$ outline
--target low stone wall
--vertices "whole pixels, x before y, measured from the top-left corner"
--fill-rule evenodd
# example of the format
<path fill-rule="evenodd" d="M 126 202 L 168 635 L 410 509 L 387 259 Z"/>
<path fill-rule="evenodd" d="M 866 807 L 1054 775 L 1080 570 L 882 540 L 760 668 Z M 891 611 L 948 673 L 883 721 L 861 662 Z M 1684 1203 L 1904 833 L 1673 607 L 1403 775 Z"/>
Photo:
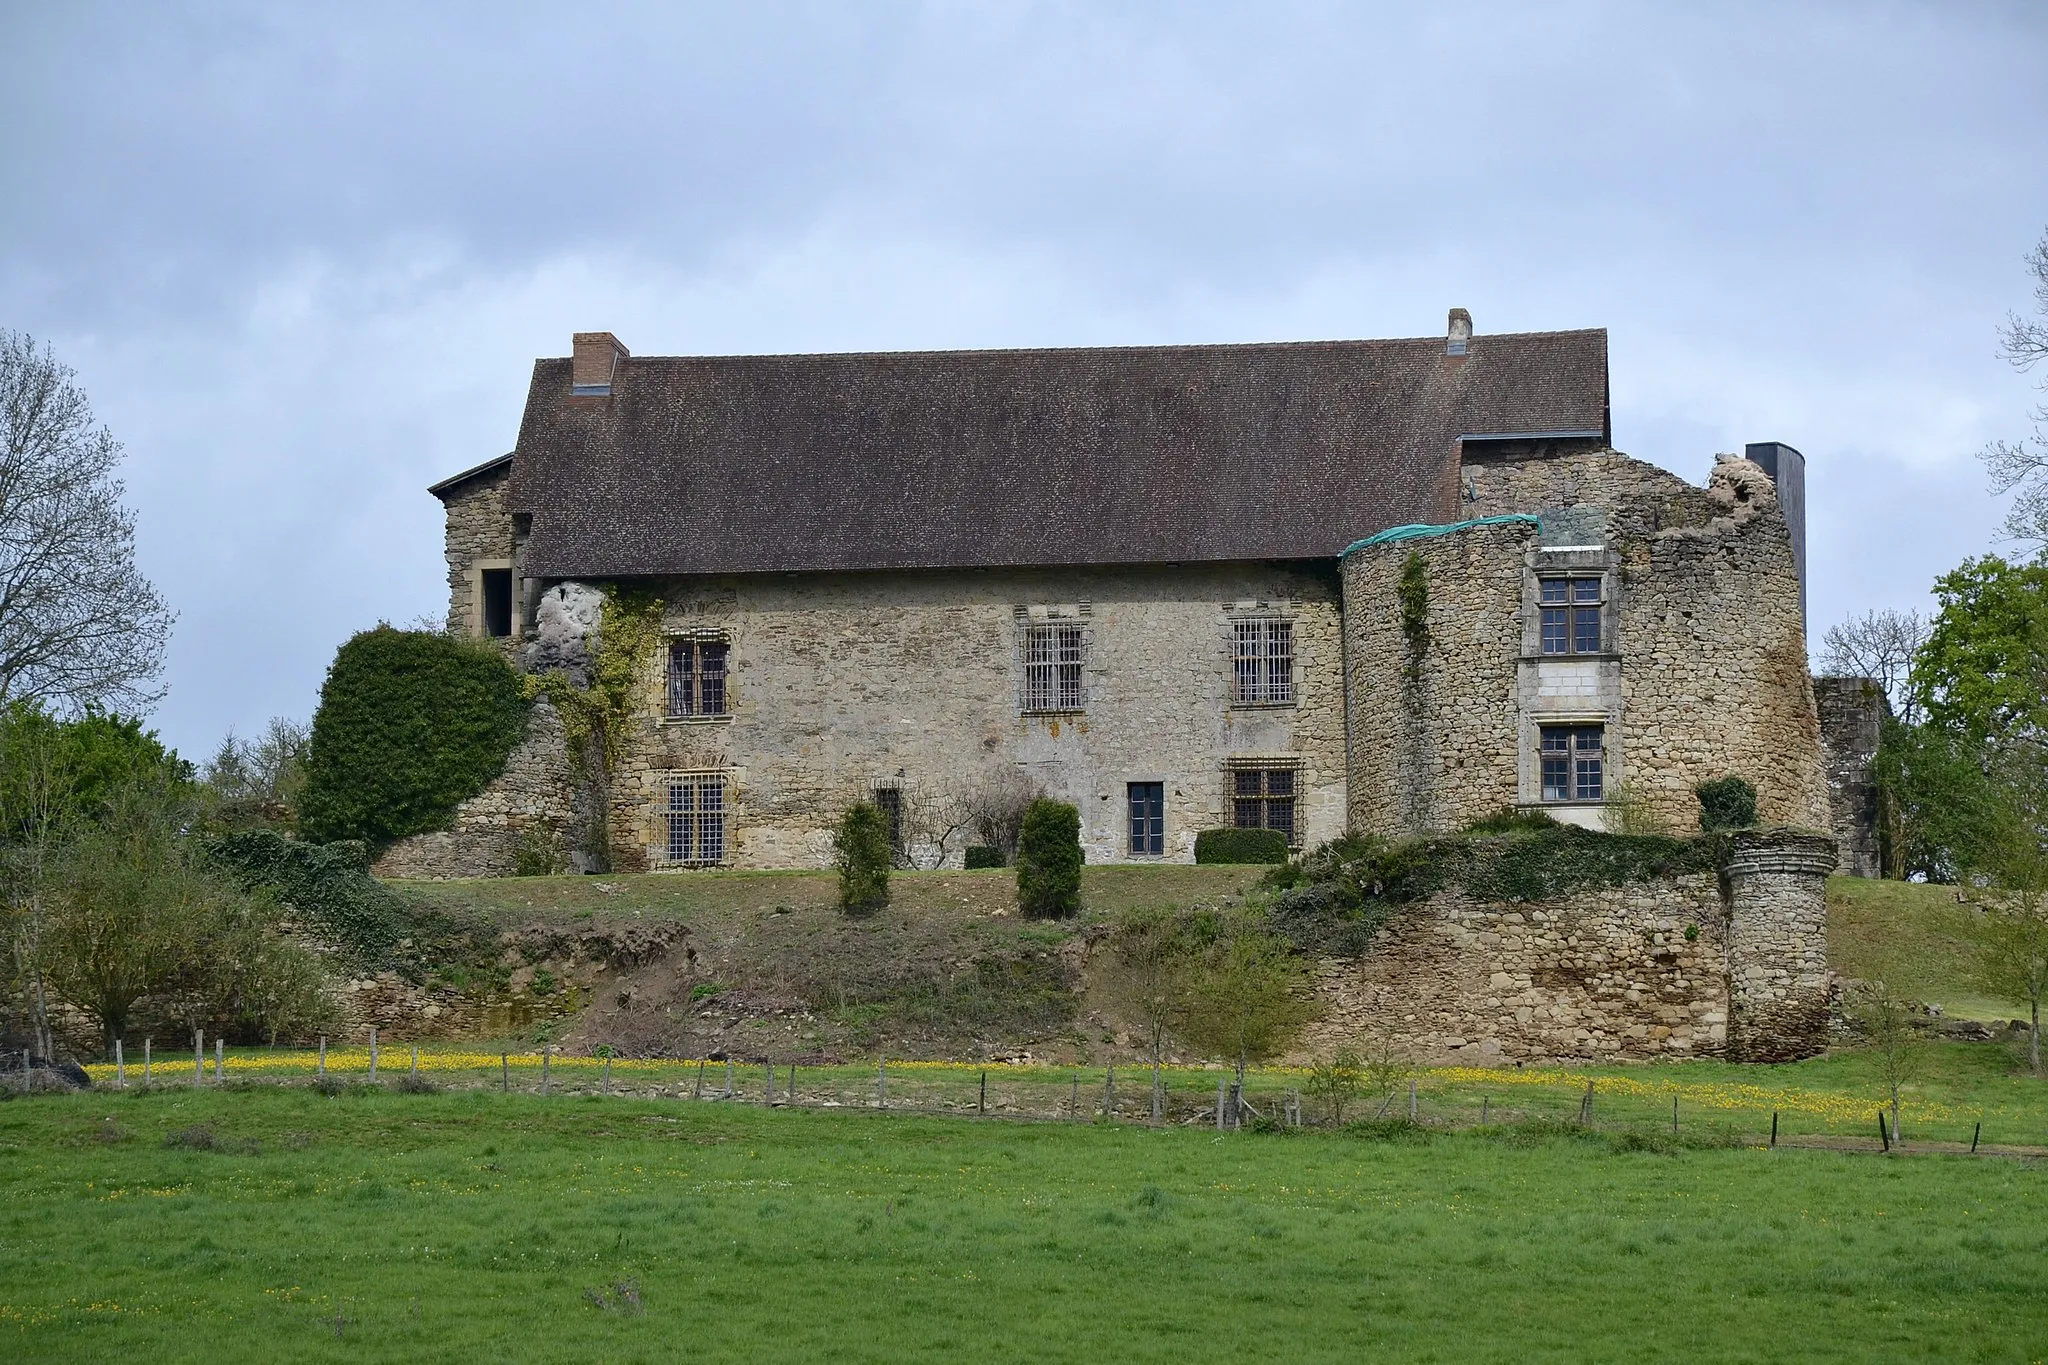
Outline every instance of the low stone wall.
<path fill-rule="evenodd" d="M 370 871 L 377 877 L 435 880 L 513 875 L 521 848 L 536 840 L 566 856 L 575 830 L 574 796 L 577 782 L 560 714 L 542 697 L 532 707 L 526 735 L 509 755 L 504 771 L 479 794 L 459 806 L 448 829 L 412 836 L 394 843 L 375 860 Z"/>
<path fill-rule="evenodd" d="M 1539 902 L 1485 902 L 1459 890 L 1445 891 L 1395 917 L 1358 962 L 1326 962 L 1319 982 L 1329 1014 L 1302 1042 L 1305 1054 L 1382 1039 L 1419 1060 L 1478 1065 L 1555 1059 L 1608 1060 L 1701 1056 L 1763 1061 L 1814 1055 L 1825 1047 L 1834 985 L 1826 964 L 1825 876 L 1835 860 L 1831 839 L 1798 831 L 1760 831 L 1736 836 L 1723 873 L 1695 873 Z"/>

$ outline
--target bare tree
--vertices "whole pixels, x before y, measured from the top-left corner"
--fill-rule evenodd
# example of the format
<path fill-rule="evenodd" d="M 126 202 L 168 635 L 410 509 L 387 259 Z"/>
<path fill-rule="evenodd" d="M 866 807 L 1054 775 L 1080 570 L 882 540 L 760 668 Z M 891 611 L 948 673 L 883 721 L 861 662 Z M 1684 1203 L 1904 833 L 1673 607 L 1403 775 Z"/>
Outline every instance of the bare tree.
<path fill-rule="evenodd" d="M 157 684 L 173 614 L 135 565 L 133 515 L 122 501 L 124 487 L 113 474 L 122 459 L 122 447 L 96 419 L 72 371 L 25 335 L 0 329 L 0 701 L 29 700 L 74 711 L 91 707 L 132 713 L 145 710 L 163 695 Z"/>
<path fill-rule="evenodd" d="M 895 852 L 899 865 L 920 870 L 935 870 L 942 867 L 970 825 L 971 819 L 964 797 L 949 787 L 932 788 L 919 785 L 907 785 L 898 791 L 898 844 Z"/>
<path fill-rule="evenodd" d="M 202 784 L 212 810 L 212 823 L 232 829 L 272 825 L 290 826 L 294 821 L 305 782 L 305 762 L 310 739 L 310 727 L 283 717 L 272 717 L 258 738 L 244 741 L 231 731 L 202 771 Z"/>
<path fill-rule="evenodd" d="M 1006 769 L 988 776 L 963 791 L 962 798 L 969 828 L 980 843 L 1000 850 L 1006 864 L 1014 864 L 1025 815 L 1032 803 L 1044 793 L 1038 784 L 1014 769 Z"/>
<path fill-rule="evenodd" d="M 1872 610 L 1829 627 L 1824 635 L 1820 671 L 1825 675 L 1875 679 L 1899 717 L 1909 723 L 1917 721 L 1917 704 L 1908 685 L 1914 658 L 1929 636 L 1930 624 L 1918 611 Z"/>
<path fill-rule="evenodd" d="M 1863 983 L 1854 1012 L 1868 1043 L 1879 1077 L 1886 1088 L 1889 1101 L 1890 1142 L 1894 1148 L 1900 1145 L 1901 1091 L 1918 1077 L 1923 1057 L 1912 1022 L 1913 1012 L 1907 1003 L 1892 995 L 1882 980 Z"/>
<path fill-rule="evenodd" d="M 2016 441 L 1993 441 L 1978 455 L 1986 466 L 1994 495 L 2016 494 L 2002 528 L 2008 537 L 2048 552 L 2048 400 L 2031 410 L 2032 432 Z M 2025 373 L 2048 357 L 2048 231 L 2024 260 L 2032 278 L 2037 320 L 2010 313 L 2001 334 L 2002 352 L 2013 367 Z M 2048 393 L 2048 377 L 2044 377 L 2040 387 Z"/>

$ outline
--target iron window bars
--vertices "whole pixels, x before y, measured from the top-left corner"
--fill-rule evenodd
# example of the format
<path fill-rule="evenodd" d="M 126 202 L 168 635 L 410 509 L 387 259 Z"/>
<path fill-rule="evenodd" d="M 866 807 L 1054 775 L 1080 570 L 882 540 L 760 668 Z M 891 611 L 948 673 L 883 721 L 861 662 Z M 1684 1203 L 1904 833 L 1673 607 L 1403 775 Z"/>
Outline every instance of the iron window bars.
<path fill-rule="evenodd" d="M 670 641 L 667 678 L 667 715 L 672 718 L 718 716 L 727 714 L 727 671 L 729 646 L 725 641 L 677 639 Z"/>
<path fill-rule="evenodd" d="M 702 866 L 723 862 L 726 854 L 725 787 L 723 775 L 702 774 L 671 777 L 667 782 L 665 863 L 674 866 Z"/>
<path fill-rule="evenodd" d="M 1291 621 L 1274 619 L 1247 619 L 1234 622 L 1234 668 L 1235 702 L 1245 705 L 1283 705 L 1293 703 L 1292 679 L 1294 656 Z"/>
<path fill-rule="evenodd" d="M 1023 707 L 1025 711 L 1080 711 L 1083 706 L 1082 662 L 1083 658 L 1083 628 L 1076 623 L 1027 626 L 1025 637 L 1024 684 Z"/>

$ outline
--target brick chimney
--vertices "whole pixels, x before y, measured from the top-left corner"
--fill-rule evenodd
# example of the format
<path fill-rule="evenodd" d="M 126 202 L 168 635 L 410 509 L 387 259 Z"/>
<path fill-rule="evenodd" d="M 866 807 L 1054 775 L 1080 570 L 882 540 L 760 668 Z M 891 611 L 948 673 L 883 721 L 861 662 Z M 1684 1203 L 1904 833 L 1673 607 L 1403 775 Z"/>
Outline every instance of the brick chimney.
<path fill-rule="evenodd" d="M 1446 355 L 1455 356 L 1465 356 L 1473 330 L 1472 318 L 1465 308 L 1453 308 L 1449 310 Z"/>
<path fill-rule="evenodd" d="M 579 332 L 572 335 L 572 395 L 607 396 L 620 361 L 631 354 L 610 332 Z"/>

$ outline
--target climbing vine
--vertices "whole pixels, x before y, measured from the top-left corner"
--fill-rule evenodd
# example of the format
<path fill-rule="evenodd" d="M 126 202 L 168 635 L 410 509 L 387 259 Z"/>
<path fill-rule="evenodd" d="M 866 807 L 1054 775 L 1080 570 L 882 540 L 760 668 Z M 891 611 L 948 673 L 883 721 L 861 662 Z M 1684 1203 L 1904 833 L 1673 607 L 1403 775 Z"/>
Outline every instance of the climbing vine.
<path fill-rule="evenodd" d="M 608 809 L 610 781 L 629 742 L 643 664 L 655 653 L 661 637 L 664 603 L 652 593 L 607 588 L 601 606 L 599 628 L 590 644 L 590 684 L 578 688 L 563 671 L 557 670 L 527 679 L 530 695 L 547 697 L 561 716 L 570 753 L 574 756 L 595 799 L 590 819 L 590 851 L 608 863 Z"/>
<path fill-rule="evenodd" d="M 1411 675 L 1418 672 L 1428 644 L 1428 585 L 1426 565 L 1419 553 L 1411 551 L 1403 562 L 1398 588 L 1401 627 L 1407 642 Z"/>

